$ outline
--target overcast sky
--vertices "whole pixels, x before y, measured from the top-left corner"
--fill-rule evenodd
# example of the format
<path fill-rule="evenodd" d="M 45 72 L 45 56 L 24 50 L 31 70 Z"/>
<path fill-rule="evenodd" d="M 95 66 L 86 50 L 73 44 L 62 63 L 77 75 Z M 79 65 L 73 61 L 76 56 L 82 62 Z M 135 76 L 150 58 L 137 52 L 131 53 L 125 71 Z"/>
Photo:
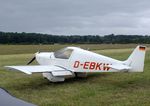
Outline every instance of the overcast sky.
<path fill-rule="evenodd" d="M 0 31 L 19 32 L 36 32 L 52 34 L 83 34 L 81 35 L 88 34 L 99 34 L 101 35 L 114 33 L 115 34 L 144 34 L 142 35 L 149 34 L 150 36 L 150 0 L 0 0 Z"/>

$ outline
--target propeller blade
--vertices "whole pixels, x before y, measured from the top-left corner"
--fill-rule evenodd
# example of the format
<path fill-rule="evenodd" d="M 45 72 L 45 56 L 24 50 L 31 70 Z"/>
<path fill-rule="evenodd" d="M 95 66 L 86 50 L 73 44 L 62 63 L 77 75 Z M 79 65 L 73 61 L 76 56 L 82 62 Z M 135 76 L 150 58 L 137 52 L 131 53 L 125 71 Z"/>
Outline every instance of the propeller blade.
<path fill-rule="evenodd" d="M 32 63 L 36 58 L 37 57 L 33 57 L 27 64 L 28 65 Z"/>

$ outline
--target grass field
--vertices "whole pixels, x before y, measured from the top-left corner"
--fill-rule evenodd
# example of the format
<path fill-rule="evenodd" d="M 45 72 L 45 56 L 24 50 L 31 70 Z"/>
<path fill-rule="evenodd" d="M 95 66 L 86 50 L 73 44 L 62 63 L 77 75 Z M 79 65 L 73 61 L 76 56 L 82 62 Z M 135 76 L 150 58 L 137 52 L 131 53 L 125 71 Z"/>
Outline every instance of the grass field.
<path fill-rule="evenodd" d="M 29 102 L 36 104 L 40 106 L 60 106 L 58 105 L 65 106 L 122 106 L 150 106 L 150 49 L 148 48 L 146 55 L 145 64 L 145 68 L 143 73 L 97 73 L 91 74 L 86 78 L 79 78 L 69 79 L 62 83 L 51 83 L 47 80 L 42 78 L 41 74 L 26 75 L 26 74 L 20 72 L 16 72 L 6 71 L 2 66 L 9 65 L 25 65 L 28 61 L 33 55 L 33 53 L 37 52 L 38 50 L 43 51 L 50 51 L 65 47 L 69 45 L 10 45 L 0 45 L 0 86 L 8 90 L 12 94 L 17 97 Z M 121 60 L 125 60 L 136 46 L 135 44 L 123 45 L 104 45 L 106 44 L 100 45 L 87 45 L 70 45 L 72 46 L 76 46 L 88 49 L 88 48 L 92 51 Z M 146 45 L 149 47 L 150 45 Z"/>

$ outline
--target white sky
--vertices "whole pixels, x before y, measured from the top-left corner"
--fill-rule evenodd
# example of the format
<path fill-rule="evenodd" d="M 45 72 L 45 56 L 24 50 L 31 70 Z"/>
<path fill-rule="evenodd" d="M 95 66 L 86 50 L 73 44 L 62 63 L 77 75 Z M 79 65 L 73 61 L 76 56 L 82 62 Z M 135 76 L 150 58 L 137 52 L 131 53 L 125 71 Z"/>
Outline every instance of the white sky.
<path fill-rule="evenodd" d="M 69 35 L 79 34 L 83 35 L 86 34 L 97 34 L 101 35 L 114 33 L 115 34 L 143 34 L 141 35 L 150 34 L 150 0 L 0 0 L 0 31 L 19 32 L 36 32 L 52 34 L 65 34 Z"/>

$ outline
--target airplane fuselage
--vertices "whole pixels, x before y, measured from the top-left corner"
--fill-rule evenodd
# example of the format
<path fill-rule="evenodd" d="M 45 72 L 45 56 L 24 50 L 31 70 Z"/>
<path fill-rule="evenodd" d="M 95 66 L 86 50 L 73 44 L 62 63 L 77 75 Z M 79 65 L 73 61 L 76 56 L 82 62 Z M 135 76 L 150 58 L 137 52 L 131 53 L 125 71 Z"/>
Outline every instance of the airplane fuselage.
<path fill-rule="evenodd" d="M 78 48 L 72 48 L 70 49 L 74 49 L 70 57 L 68 58 L 70 59 L 63 59 L 57 58 L 54 56 L 54 52 L 49 52 L 51 53 L 46 52 L 40 53 L 36 55 L 36 59 L 39 64 L 42 65 L 53 65 L 60 66 L 73 71 L 76 72 L 116 72 L 117 70 L 112 69 L 108 66 L 115 63 L 122 63 L 121 61 L 113 59 L 112 58 L 97 54 L 96 53 L 85 50 Z"/>

